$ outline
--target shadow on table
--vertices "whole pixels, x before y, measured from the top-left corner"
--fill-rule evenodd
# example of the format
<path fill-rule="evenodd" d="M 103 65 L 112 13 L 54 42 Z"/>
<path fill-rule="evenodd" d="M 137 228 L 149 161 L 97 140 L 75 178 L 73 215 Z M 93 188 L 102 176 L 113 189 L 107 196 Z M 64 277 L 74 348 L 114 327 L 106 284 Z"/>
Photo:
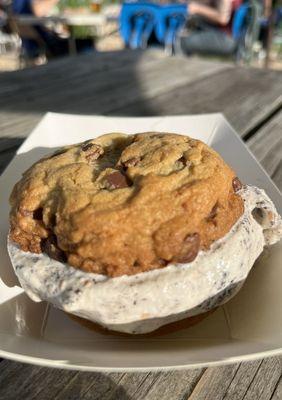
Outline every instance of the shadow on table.
<path fill-rule="evenodd" d="M 20 400 L 24 398 L 35 398 L 42 399 L 46 398 L 50 399 L 53 395 L 56 400 L 63 400 L 67 399 L 71 400 L 82 399 L 100 400 L 106 398 L 109 400 L 128 400 L 133 399 L 118 382 L 122 379 L 122 374 L 113 374 L 113 377 L 107 374 L 99 373 L 83 372 L 69 371 L 58 369 L 44 368 L 36 366 L 18 363 L 12 367 L 17 369 L 17 373 L 13 378 L 13 385 L 1 385 L 0 390 L 0 399 L 7 399 Z M 25 385 L 22 384 L 23 374 L 26 376 Z M 11 364 L 7 367 L 11 367 Z"/>
<path fill-rule="evenodd" d="M 14 156 L 19 146 L 23 143 L 24 139 L 25 138 L 15 137 L 10 138 L 5 136 L 0 138 L 0 175 L 4 170 L 10 162 Z"/>
<path fill-rule="evenodd" d="M 124 51 L 80 55 L 75 57 L 66 57 L 50 62 L 44 66 L 29 68 L 18 71 L 0 73 L 0 110 L 9 124 L 14 114 L 24 112 L 24 119 L 29 114 L 30 118 L 49 111 L 62 113 L 85 114 L 112 114 L 114 110 L 123 109 L 122 114 L 127 116 L 126 105 L 138 100 L 143 115 L 155 113 L 151 104 L 147 104 L 145 97 L 148 89 L 143 81 L 144 73 L 151 74 L 149 65 L 153 62 L 158 62 L 158 56 L 152 53 L 151 57 L 141 51 L 124 50 Z"/>

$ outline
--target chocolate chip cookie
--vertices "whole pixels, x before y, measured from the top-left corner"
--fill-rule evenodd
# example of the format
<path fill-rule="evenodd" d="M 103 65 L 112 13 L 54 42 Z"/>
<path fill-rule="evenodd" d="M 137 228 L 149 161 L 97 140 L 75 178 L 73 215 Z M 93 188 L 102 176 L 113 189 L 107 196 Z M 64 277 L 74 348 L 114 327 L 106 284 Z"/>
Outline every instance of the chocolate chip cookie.
<path fill-rule="evenodd" d="M 40 160 L 24 173 L 22 178 L 15 186 L 11 195 L 10 238 L 19 245 L 22 250 L 36 253 L 45 252 L 51 257 L 86 271 L 111 276 L 129 275 L 164 267 L 170 263 L 188 263 L 194 260 L 200 250 L 207 250 L 213 242 L 226 235 L 244 211 L 243 200 L 236 192 L 241 188 L 241 183 L 232 170 L 215 151 L 202 142 L 186 136 L 166 133 L 149 132 L 132 135 L 117 133 L 103 135 L 95 139 L 63 148 Z"/>

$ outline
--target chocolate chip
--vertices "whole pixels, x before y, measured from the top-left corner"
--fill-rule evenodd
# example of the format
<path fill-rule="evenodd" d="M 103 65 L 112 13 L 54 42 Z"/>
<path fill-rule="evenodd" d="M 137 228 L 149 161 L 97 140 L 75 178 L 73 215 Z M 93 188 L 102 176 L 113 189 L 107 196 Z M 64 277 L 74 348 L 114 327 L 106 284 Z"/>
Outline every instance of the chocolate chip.
<path fill-rule="evenodd" d="M 86 143 L 81 146 L 81 149 L 85 156 L 87 161 L 90 162 L 92 162 L 98 159 L 104 152 L 103 148 L 99 145 L 94 143 Z"/>
<path fill-rule="evenodd" d="M 176 261 L 178 263 L 188 263 L 193 261 L 196 257 L 199 251 L 200 245 L 200 235 L 197 233 L 192 233 L 194 234 L 190 234 L 184 239 L 182 249 L 179 255 L 175 257 L 176 258 L 172 261 Z"/>
<path fill-rule="evenodd" d="M 242 189 L 242 184 L 238 177 L 235 177 L 232 182 L 232 186 L 235 192 L 240 191 L 238 190 Z"/>
<path fill-rule="evenodd" d="M 33 219 L 38 220 L 42 220 L 43 218 L 43 208 L 39 208 L 33 211 Z"/>
<path fill-rule="evenodd" d="M 165 260 L 160 258 L 159 260 L 158 260 L 160 265 L 162 266 L 166 266 L 168 263 L 169 262 Z"/>
<path fill-rule="evenodd" d="M 187 161 L 185 157 L 183 156 L 181 157 L 177 160 L 177 161 L 183 164 L 183 166 L 186 166 Z"/>
<path fill-rule="evenodd" d="M 106 182 L 109 189 L 115 189 L 124 188 L 130 186 L 126 176 L 124 175 L 119 171 L 116 171 L 106 176 Z"/>
<path fill-rule="evenodd" d="M 216 202 L 209 214 L 206 219 L 209 222 L 215 222 L 213 221 L 216 215 L 217 215 L 218 203 L 219 202 Z"/>
<path fill-rule="evenodd" d="M 49 225 L 53 227 L 56 225 L 56 215 L 54 214 L 52 214 L 49 219 Z"/>
<path fill-rule="evenodd" d="M 130 159 L 123 162 L 122 163 L 123 167 L 125 167 L 126 168 L 135 166 L 140 162 L 140 158 L 136 157 L 134 157 Z"/>
<path fill-rule="evenodd" d="M 92 148 L 93 144 L 91 143 L 85 143 L 81 146 L 81 150 L 84 151 L 86 151 Z"/>
<path fill-rule="evenodd" d="M 51 258 L 61 262 L 66 262 L 67 260 L 65 253 L 58 247 L 57 243 L 57 239 L 55 235 L 50 235 L 47 239 L 43 239 L 41 243 L 41 251 L 45 253 Z"/>

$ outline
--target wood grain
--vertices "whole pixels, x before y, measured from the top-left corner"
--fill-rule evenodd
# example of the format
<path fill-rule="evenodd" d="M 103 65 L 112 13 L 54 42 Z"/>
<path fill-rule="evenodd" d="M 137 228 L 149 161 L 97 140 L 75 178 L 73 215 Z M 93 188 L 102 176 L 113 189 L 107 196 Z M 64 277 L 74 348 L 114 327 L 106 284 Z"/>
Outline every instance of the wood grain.
<path fill-rule="evenodd" d="M 262 126 L 247 142 L 250 149 L 257 159 L 262 165 L 277 185 L 280 190 L 282 190 L 282 176 L 281 178 L 282 170 L 282 134 L 281 136 L 282 128 L 282 111 L 280 111 L 274 115 L 272 119 Z"/>
<path fill-rule="evenodd" d="M 0 76 L 0 127 L 2 135 L 24 137 L 36 124 L 44 112 L 49 111 L 82 114 L 109 114 L 118 108 L 124 107 L 123 115 L 128 115 L 127 106 L 138 99 L 142 104 L 142 109 L 146 108 L 147 99 L 209 75 L 217 71 L 233 68 L 227 64 L 202 61 L 196 59 L 191 60 L 166 57 L 158 52 L 152 51 L 147 54 L 136 52 L 135 57 L 129 56 L 127 51 L 117 57 L 117 62 L 113 63 L 113 57 L 105 57 L 100 55 L 79 57 L 71 59 L 67 69 L 65 63 L 59 62 L 50 63 L 50 70 L 45 66 L 39 67 L 34 70 L 27 69 L 17 73 L 13 72 Z"/>
<path fill-rule="evenodd" d="M 273 392 L 276 387 L 277 383 L 281 377 L 282 371 L 281 362 L 281 358 L 272 358 L 268 359 L 264 359 L 262 363 L 254 378 L 249 387 L 243 400 L 254 400 L 252 399 L 261 400 L 270 400 L 272 396 Z"/>
<path fill-rule="evenodd" d="M 220 111 L 224 113 L 247 143 L 253 153 L 282 189 L 282 140 L 281 136 L 282 120 L 281 104 L 282 74 L 277 72 L 235 67 L 231 65 L 204 61 L 196 59 L 168 58 L 161 52 L 152 50 L 145 53 L 128 51 L 61 59 L 38 68 L 0 74 L 0 171 L 5 167 L 24 138 L 34 127 L 46 111 L 117 115 L 154 115 L 199 113 Z M 281 358 L 273 358 L 214 368 L 172 372 L 102 374 L 51 369 L 18 363 L 6 360 L 0 361 L 0 400 L 35 399 L 51 400 L 80 399 L 126 400 L 130 399 L 139 400 L 282 400 Z"/>
<path fill-rule="evenodd" d="M 279 380 L 275 389 L 271 398 L 271 400 L 281 400 L 282 398 L 282 375 Z"/>
<path fill-rule="evenodd" d="M 144 108 L 142 102 L 137 101 L 127 108 L 127 112 L 138 115 L 151 115 L 207 113 L 218 112 L 224 112 L 225 115 L 241 136 L 245 135 L 254 127 L 266 117 L 281 104 L 282 80 L 282 74 L 279 72 L 242 68 L 220 71 L 192 83 L 173 90 L 148 100 Z M 125 110 L 122 108 L 116 111 L 116 114 L 122 114 Z"/>
<path fill-rule="evenodd" d="M 186 400 L 204 400 L 209 398 L 213 400 L 221 400 L 226 392 L 238 369 L 240 365 L 236 364 L 225 366 L 215 368 L 208 368 L 203 375 L 194 389 L 191 395 Z"/>

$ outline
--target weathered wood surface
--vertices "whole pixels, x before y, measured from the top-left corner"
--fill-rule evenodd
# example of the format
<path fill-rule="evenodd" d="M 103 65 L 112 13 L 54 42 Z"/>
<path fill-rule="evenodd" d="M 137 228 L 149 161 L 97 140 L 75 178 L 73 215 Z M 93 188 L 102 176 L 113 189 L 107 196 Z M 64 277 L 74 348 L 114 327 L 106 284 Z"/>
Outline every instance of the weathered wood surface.
<path fill-rule="evenodd" d="M 256 131 L 256 132 L 247 142 L 249 147 L 258 160 L 272 178 L 278 187 L 282 190 L 282 179 L 281 175 L 282 171 L 282 111 L 280 111 L 266 124 Z"/>
<path fill-rule="evenodd" d="M 63 59 L 36 69 L 29 69 L 18 72 L 0 74 L 0 172 L 5 167 L 26 135 L 30 132 L 46 111 L 117 115 L 154 115 L 214 112 L 223 112 L 247 143 L 251 150 L 280 188 L 282 188 L 282 139 L 281 135 L 282 121 L 281 103 L 282 73 L 244 68 L 236 68 L 232 65 L 191 59 L 169 58 L 156 51 L 150 51 L 144 54 L 137 52 L 124 52 L 120 55 L 108 53 L 102 55 Z M 17 363 L 6 360 L 0 361 L 0 400 L 34 399 L 55 400 L 75 399 L 134 400 L 282 400 L 282 358 L 274 357 L 266 359 L 221 367 L 172 372 L 142 373 L 124 373 L 102 374 L 51 369 Z"/>
<path fill-rule="evenodd" d="M 33 400 L 76 400 L 80 399 L 89 400 L 204 400 L 280 400 L 282 393 L 281 386 L 282 358 L 275 357 L 267 359 L 220 367 L 171 372 L 137 373 L 115 373 L 105 374 L 85 372 L 67 371 L 27 365 L 3 360 L 0 364 L 0 400 L 20 400 L 24 399 Z"/>

